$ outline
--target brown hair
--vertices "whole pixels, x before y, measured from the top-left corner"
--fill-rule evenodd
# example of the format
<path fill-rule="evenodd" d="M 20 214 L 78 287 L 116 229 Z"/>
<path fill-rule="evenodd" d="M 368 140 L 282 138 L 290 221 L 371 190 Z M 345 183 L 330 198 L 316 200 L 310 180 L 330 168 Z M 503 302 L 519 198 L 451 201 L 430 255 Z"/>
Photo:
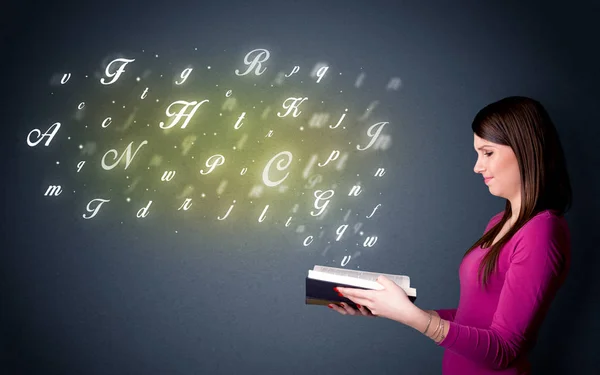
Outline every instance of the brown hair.
<path fill-rule="evenodd" d="M 521 207 L 516 221 L 510 230 L 495 244 L 487 252 L 480 263 L 478 277 L 479 279 L 483 270 L 483 285 L 487 286 L 489 278 L 496 266 L 501 248 L 517 231 L 539 212 L 552 209 L 558 215 L 562 216 L 570 209 L 572 202 L 572 192 L 564 155 L 557 131 L 546 110 L 538 101 L 526 97 L 511 96 L 490 104 L 479 111 L 473 120 L 472 129 L 477 136 L 493 143 L 510 146 L 515 154 L 519 166 L 521 182 Z M 489 246 L 512 214 L 510 202 L 507 198 L 503 217 L 466 251 L 465 256 L 480 245 L 483 249 Z"/>

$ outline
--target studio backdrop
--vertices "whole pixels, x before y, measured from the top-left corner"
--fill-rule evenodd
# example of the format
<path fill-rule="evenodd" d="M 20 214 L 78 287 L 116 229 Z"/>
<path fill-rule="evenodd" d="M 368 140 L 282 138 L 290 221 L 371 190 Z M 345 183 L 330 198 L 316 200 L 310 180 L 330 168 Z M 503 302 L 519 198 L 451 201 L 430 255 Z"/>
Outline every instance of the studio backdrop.
<path fill-rule="evenodd" d="M 303 374 L 309 372 L 345 374 L 440 374 L 443 349 L 416 331 L 391 320 L 343 316 L 327 308 L 305 304 L 305 278 L 314 265 L 406 275 L 417 292 L 416 304 L 424 309 L 457 307 L 459 296 L 458 266 L 465 251 L 481 236 L 490 218 L 504 208 L 505 200 L 493 195 L 473 168 L 477 159 L 471 126 L 475 114 L 487 104 L 512 95 L 530 96 L 543 103 L 556 125 L 566 155 L 574 196 L 573 208 L 566 215 L 572 235 L 573 260 L 570 275 L 553 304 L 531 357 L 536 374 L 593 373 L 598 309 L 597 253 L 598 189 L 596 142 L 599 132 L 592 46 L 598 33 L 591 5 L 560 4 L 413 2 L 145 2 L 107 2 L 40 4 L 25 1 L 8 3 L 2 16 L 3 234 L 0 255 L 0 372 L 10 374 Z"/>

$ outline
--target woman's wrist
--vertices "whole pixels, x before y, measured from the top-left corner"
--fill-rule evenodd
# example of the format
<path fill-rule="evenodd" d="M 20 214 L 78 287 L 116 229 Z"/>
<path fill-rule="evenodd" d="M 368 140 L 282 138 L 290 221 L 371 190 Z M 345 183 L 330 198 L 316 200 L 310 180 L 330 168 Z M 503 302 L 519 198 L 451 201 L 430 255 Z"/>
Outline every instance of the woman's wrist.
<path fill-rule="evenodd" d="M 445 332 L 449 323 L 449 322 L 442 320 L 437 312 L 430 310 L 422 310 L 418 308 L 413 314 L 411 320 L 407 324 L 437 343 L 443 340 L 445 336 Z"/>
<path fill-rule="evenodd" d="M 422 333 L 424 332 L 428 324 L 431 324 L 428 331 L 431 332 L 431 328 L 433 325 L 433 321 L 429 323 L 430 318 L 432 317 L 431 313 L 427 310 L 423 310 L 416 307 L 416 308 L 410 319 L 406 324 L 407 325 Z"/>

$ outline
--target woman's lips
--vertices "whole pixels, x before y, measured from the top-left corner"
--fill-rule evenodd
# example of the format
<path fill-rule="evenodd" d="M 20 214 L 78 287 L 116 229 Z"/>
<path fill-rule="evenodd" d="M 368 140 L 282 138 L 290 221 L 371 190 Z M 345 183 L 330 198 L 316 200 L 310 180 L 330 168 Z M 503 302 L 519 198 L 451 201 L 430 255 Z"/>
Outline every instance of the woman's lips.
<path fill-rule="evenodd" d="M 489 178 L 484 178 L 484 182 L 487 184 L 492 178 L 491 177 Z"/>

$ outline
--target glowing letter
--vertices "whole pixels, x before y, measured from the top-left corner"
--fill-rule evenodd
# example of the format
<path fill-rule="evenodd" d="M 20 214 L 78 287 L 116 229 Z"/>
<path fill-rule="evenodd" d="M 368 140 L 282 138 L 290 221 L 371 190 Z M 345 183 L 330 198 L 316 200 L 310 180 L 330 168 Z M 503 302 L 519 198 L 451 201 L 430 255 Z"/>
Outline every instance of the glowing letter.
<path fill-rule="evenodd" d="M 326 165 L 331 161 L 335 161 L 339 157 L 340 153 L 338 150 L 334 150 L 330 155 L 327 160 L 324 164 L 318 163 L 318 167 L 322 167 Z"/>
<path fill-rule="evenodd" d="M 175 81 L 175 84 L 180 85 L 181 85 L 186 81 L 193 69 L 194 68 L 186 68 L 181 74 L 182 81 L 180 82 Z"/>
<path fill-rule="evenodd" d="M 234 124 L 234 129 L 238 129 L 244 124 L 241 122 L 244 117 L 246 113 L 247 112 L 243 112 L 239 117 L 235 125 Z"/>
<path fill-rule="evenodd" d="M 44 195 L 45 196 L 49 196 L 47 195 L 53 196 L 51 195 L 57 196 L 61 194 L 62 193 L 61 186 L 59 185 L 50 185 L 46 191 Z"/>
<path fill-rule="evenodd" d="M 102 84 L 107 85 L 114 83 L 120 76 L 124 71 L 125 67 L 125 65 L 131 62 L 135 61 L 135 59 L 134 59 L 117 58 L 108 64 L 105 70 L 105 74 L 109 77 L 113 77 L 113 80 L 109 82 L 106 82 L 105 78 L 101 78 L 101 80 L 100 80 Z M 116 72 L 112 73 L 110 73 L 110 68 L 114 62 L 120 62 L 122 63 L 118 68 Z"/>
<path fill-rule="evenodd" d="M 79 173 L 83 166 L 84 166 L 85 162 L 86 161 L 80 161 L 77 166 L 78 168 L 77 172 Z"/>
<path fill-rule="evenodd" d="M 363 246 L 366 247 L 373 247 L 373 246 L 377 241 L 378 237 L 377 236 L 373 236 L 373 237 L 368 236 L 365 240 Z"/>
<path fill-rule="evenodd" d="M 234 200 L 232 205 L 230 207 L 226 213 L 224 217 L 220 218 L 222 217 L 217 217 L 218 220 L 222 220 L 221 221 L 226 219 L 229 215 L 234 206 L 234 204 L 237 202 Z"/>
<path fill-rule="evenodd" d="M 203 171 L 205 170 L 200 170 L 200 173 L 204 175 L 211 173 L 216 167 L 221 165 L 224 164 L 225 160 L 224 156 L 219 154 L 216 154 L 207 159 L 205 165 L 210 169 L 206 172 Z"/>
<path fill-rule="evenodd" d="M 183 210 L 181 209 L 188 211 L 191 206 L 191 201 L 193 201 L 189 198 L 187 198 L 182 205 L 178 210 Z"/>
<path fill-rule="evenodd" d="M 315 83 L 319 83 L 326 73 L 328 69 L 327 63 L 317 63 L 313 69 L 310 75 L 312 77 L 318 77 L 318 79 Z"/>
<path fill-rule="evenodd" d="M 249 66 L 245 73 L 240 73 L 238 69 L 235 70 L 235 74 L 239 76 L 245 75 L 249 73 L 255 68 L 255 74 L 259 75 L 263 74 L 266 69 L 266 67 L 260 72 L 261 64 L 262 63 L 269 59 L 270 55 L 269 51 L 265 49 L 256 49 L 251 51 L 246 55 L 244 59 L 244 63 Z M 258 52 L 252 61 L 250 61 L 250 57 L 254 52 Z"/>
<path fill-rule="evenodd" d="M 161 181 L 171 181 L 175 175 L 176 173 L 176 171 L 165 171 L 162 176 L 161 179 Z"/>
<path fill-rule="evenodd" d="M 64 74 L 62 79 L 61 80 L 61 84 L 66 84 L 71 77 L 71 73 L 68 73 Z"/>
<path fill-rule="evenodd" d="M 310 77 L 314 78 L 317 77 L 318 72 L 322 70 L 320 69 L 327 68 L 327 63 L 325 62 L 320 62 L 316 64 L 315 65 L 310 73 Z"/>
<path fill-rule="evenodd" d="M 269 171 L 273 162 L 281 155 L 284 156 L 277 164 L 277 170 L 282 171 L 288 168 L 292 161 L 293 156 L 291 152 L 287 151 L 283 151 L 273 157 L 266 165 L 263 171 L 262 178 L 263 176 L 263 182 L 266 186 L 273 187 L 279 185 L 288 177 L 289 173 L 288 171 L 283 178 L 279 180 L 274 182 L 269 179 Z M 287 164 L 285 164 L 285 158 L 287 158 Z"/>
<path fill-rule="evenodd" d="M 112 122 L 112 121 L 111 117 L 107 117 L 103 122 L 102 124 L 102 128 L 107 128 Z M 107 122 L 108 120 L 108 124 Z"/>
<path fill-rule="evenodd" d="M 267 211 L 269 207 L 269 205 L 266 205 L 261 214 L 258 220 L 258 222 L 263 222 L 265 220 L 265 216 Z"/>
<path fill-rule="evenodd" d="M 168 129 L 172 127 L 177 124 L 181 117 L 187 117 L 183 124 L 181 128 L 184 129 L 198 108 L 204 103 L 210 101 L 205 99 L 199 103 L 195 101 L 187 102 L 182 100 L 173 102 L 166 110 L 166 115 L 169 117 L 176 116 L 172 123 L 166 127 L 164 122 L 159 123 L 160 127 L 164 129 Z M 171 113 L 170 110 L 171 107 L 176 104 L 180 104 L 184 107 L 177 113 Z M 191 105 L 195 106 L 189 114 L 185 114 L 185 112 L 189 106 L 193 106 Z"/>
<path fill-rule="evenodd" d="M 60 128 L 61 124 L 59 122 L 55 122 L 42 136 L 40 129 L 35 129 L 30 132 L 27 137 L 27 144 L 31 147 L 33 147 L 37 145 L 44 137 L 48 137 L 48 139 L 45 144 L 45 146 L 48 146 Z M 32 133 L 37 133 L 36 137 L 38 137 L 38 139 L 34 142 L 33 143 L 30 139 Z"/>
<path fill-rule="evenodd" d="M 374 176 L 377 177 L 382 177 L 385 173 L 385 169 L 383 168 L 379 168 L 375 174 Z"/>
<path fill-rule="evenodd" d="M 330 201 L 329 200 L 334 194 L 334 190 L 321 191 L 323 190 L 316 190 L 314 193 L 315 199 L 316 197 L 314 204 L 314 208 L 320 210 L 319 212 L 315 214 L 314 211 L 311 211 L 311 215 L 314 216 L 319 216 L 328 205 Z M 324 200 L 325 201 L 321 206 L 320 201 Z"/>
<path fill-rule="evenodd" d="M 344 233 L 348 227 L 348 225 L 346 224 L 342 225 L 340 225 L 336 231 L 337 237 L 336 236 L 336 241 L 339 241 L 341 237 Z"/>
<path fill-rule="evenodd" d="M 101 163 L 102 167 L 106 170 L 110 170 L 116 167 L 123 157 L 126 155 L 126 164 L 125 169 L 127 169 L 133 159 L 139 150 L 142 146 L 148 143 L 145 139 L 137 148 L 133 155 L 131 155 L 131 151 L 133 142 L 130 143 L 124 153 L 117 159 L 118 153 L 116 149 L 112 149 L 106 152 L 102 158 Z M 117 160 L 111 165 L 107 165 L 105 162 L 105 158 L 110 154 L 114 153 L 114 158 Z"/>
<path fill-rule="evenodd" d="M 92 200 L 87 204 L 86 209 L 88 212 L 93 213 L 88 217 L 86 217 L 86 213 L 82 215 L 84 219 L 90 219 L 94 217 L 98 212 L 102 205 L 103 204 L 110 201 L 111 200 L 100 199 L 102 198 L 98 198 Z M 98 203 L 98 204 L 93 210 L 91 207 L 92 203 Z"/>
<path fill-rule="evenodd" d="M 139 210 L 138 211 L 136 216 L 138 217 L 136 218 L 144 218 L 148 215 L 149 211 L 148 213 L 149 208 L 152 203 L 151 199 L 148 204 L 144 207 L 143 207 Z"/>
<path fill-rule="evenodd" d="M 299 66 L 295 66 L 291 72 L 290 71 L 289 75 L 285 75 L 286 78 L 290 77 L 292 74 L 293 76 L 293 74 L 298 72 L 300 68 Z"/>
<path fill-rule="evenodd" d="M 338 122 L 335 126 L 330 126 L 332 125 L 328 126 L 332 129 L 336 129 L 335 128 L 339 127 L 339 126 L 345 117 L 346 115 L 346 113 L 343 113 L 341 117 Z M 344 111 L 347 112 L 347 109 Z"/>
<path fill-rule="evenodd" d="M 366 147 L 362 148 L 361 149 L 359 145 L 357 145 L 357 149 L 362 151 L 368 149 L 375 141 L 381 132 L 383 128 L 388 122 L 380 122 L 370 126 L 367 132 L 367 135 L 372 138 L 371 139 L 369 143 Z"/>
<path fill-rule="evenodd" d="M 379 207 L 382 205 L 380 204 L 378 204 L 373 210 L 371 214 L 365 218 L 371 218 Z"/>
<path fill-rule="evenodd" d="M 149 88 L 147 87 L 142 94 L 140 98 L 143 99 L 145 99 L 149 90 Z"/>
<path fill-rule="evenodd" d="M 350 191 L 348 195 L 348 196 L 355 195 L 353 196 L 357 196 L 361 193 L 361 189 L 360 185 L 355 185 Z"/>
<path fill-rule="evenodd" d="M 277 116 L 281 117 L 285 117 L 292 111 L 290 110 L 294 110 L 293 117 L 298 117 L 298 116 L 301 112 L 300 110 L 298 113 L 298 106 L 303 102 L 308 99 L 307 97 L 303 98 L 299 97 L 300 98 L 296 98 L 290 97 L 284 101 L 283 105 L 282 105 L 284 109 L 287 109 L 287 111 L 283 116 L 279 111 Z M 292 103 L 286 105 L 290 100 L 291 102 Z"/>
<path fill-rule="evenodd" d="M 304 241 L 304 243 L 303 243 L 305 247 L 309 246 L 313 241 L 313 236 L 308 236 Z M 309 240 L 310 238 L 310 242 Z"/>

